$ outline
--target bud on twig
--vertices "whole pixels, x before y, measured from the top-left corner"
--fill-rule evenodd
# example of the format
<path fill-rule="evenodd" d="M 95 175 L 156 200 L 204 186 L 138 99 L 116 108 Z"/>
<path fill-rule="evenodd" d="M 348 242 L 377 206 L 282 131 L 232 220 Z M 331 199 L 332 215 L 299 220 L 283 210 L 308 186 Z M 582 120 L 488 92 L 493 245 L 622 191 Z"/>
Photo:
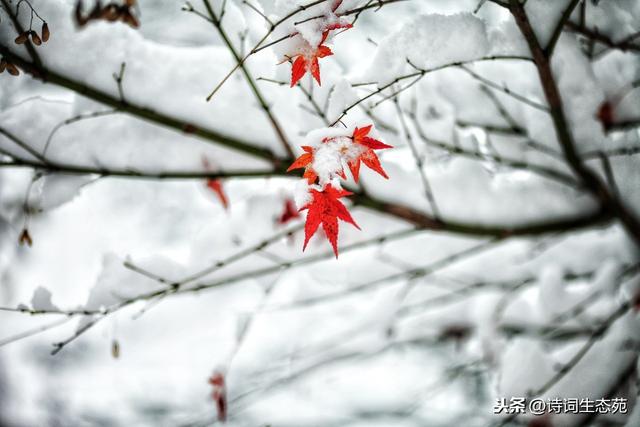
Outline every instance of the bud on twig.
<path fill-rule="evenodd" d="M 28 230 L 24 228 L 21 233 L 19 239 L 19 243 L 21 246 L 25 244 L 26 244 L 30 247 L 32 246 L 33 242 Z"/>
<path fill-rule="evenodd" d="M 120 355 L 120 346 L 118 341 L 114 339 L 112 342 L 111 349 L 111 354 L 114 359 L 118 359 Z"/>

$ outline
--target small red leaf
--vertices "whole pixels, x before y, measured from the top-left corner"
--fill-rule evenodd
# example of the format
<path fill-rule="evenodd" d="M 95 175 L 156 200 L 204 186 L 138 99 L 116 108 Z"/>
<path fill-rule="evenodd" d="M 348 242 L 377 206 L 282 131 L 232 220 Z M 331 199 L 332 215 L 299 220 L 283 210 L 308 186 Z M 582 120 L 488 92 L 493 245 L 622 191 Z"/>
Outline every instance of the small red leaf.
<path fill-rule="evenodd" d="M 373 170 L 385 178 L 388 179 L 387 175 L 383 169 L 377 156 L 372 150 L 370 150 L 360 157 L 361 161 L 369 168 Z"/>
<path fill-rule="evenodd" d="M 359 158 L 358 158 L 353 161 L 349 161 L 348 164 L 349 167 L 353 177 L 356 184 L 359 182 L 359 175 L 360 163 L 361 163 Z"/>
<path fill-rule="evenodd" d="M 359 142 L 363 138 L 368 135 L 373 125 L 369 125 L 362 128 L 360 128 L 356 127 L 353 133 L 352 137 L 354 141 Z"/>
<path fill-rule="evenodd" d="M 333 53 L 329 47 L 322 45 L 320 45 L 317 50 L 315 56 L 318 58 L 322 58 L 333 55 Z"/>
<path fill-rule="evenodd" d="M 335 24 L 331 24 L 325 27 L 326 30 L 347 29 L 349 29 L 353 27 L 353 25 L 349 23 L 345 24 L 337 23 L 333 23 Z"/>
<path fill-rule="evenodd" d="M 360 155 L 356 158 L 349 161 L 348 165 L 356 183 L 359 181 L 359 176 L 360 164 L 361 162 L 371 169 L 388 179 L 387 175 L 383 169 L 377 156 L 373 150 L 391 148 L 393 147 L 380 141 L 370 137 L 368 135 L 372 128 L 372 124 L 361 128 L 356 127 L 352 135 L 353 143 L 361 145 L 363 149 Z"/>
<path fill-rule="evenodd" d="M 291 82 L 290 86 L 292 87 L 306 74 L 307 70 L 307 62 L 304 56 L 300 55 L 295 60 L 292 67 Z"/>
<path fill-rule="evenodd" d="M 217 371 L 207 380 L 213 389 L 211 396 L 216 406 L 218 420 L 221 422 L 226 422 L 227 414 L 227 408 L 226 387 L 224 377 L 222 373 Z"/>
<path fill-rule="evenodd" d="M 318 59 L 319 58 L 314 56 L 312 60 L 311 66 L 311 70 L 310 71 L 313 77 L 318 83 L 319 86 L 321 86 L 320 71 Z"/>
<path fill-rule="evenodd" d="M 228 209 L 228 199 L 225 193 L 222 185 L 222 181 L 219 179 L 208 179 L 207 182 L 207 187 L 213 191 L 217 196 L 225 209 Z"/>
<path fill-rule="evenodd" d="M 371 149 L 375 150 L 376 149 L 384 149 L 393 148 L 393 147 L 378 140 L 369 137 L 365 137 L 361 140 L 357 142 L 359 143 L 366 146 Z"/>
<path fill-rule="evenodd" d="M 307 179 L 307 181 L 309 184 L 313 184 L 318 178 L 318 176 L 311 168 L 307 168 L 304 173 L 303 176 L 303 178 Z"/>
<path fill-rule="evenodd" d="M 311 163 L 313 159 L 313 155 L 310 153 L 305 153 L 300 156 L 291 164 L 287 170 L 288 173 L 289 171 L 301 168 L 305 168 L 307 166 Z"/>
<path fill-rule="evenodd" d="M 284 205 L 284 209 L 278 220 L 278 224 L 285 224 L 290 221 L 299 217 L 300 217 L 299 211 L 297 210 L 294 202 L 290 199 L 286 199 Z"/>
<path fill-rule="evenodd" d="M 305 153 L 298 157 L 294 162 L 287 170 L 287 172 L 292 170 L 301 168 L 305 168 L 305 171 L 302 178 L 306 178 L 309 184 L 313 184 L 316 180 L 318 176 L 312 168 L 313 156 L 313 147 L 307 146 L 302 146 Z"/>
<path fill-rule="evenodd" d="M 602 124 L 605 130 L 609 130 L 614 123 L 614 114 L 615 116 L 614 106 L 611 102 L 606 101 L 601 104 L 597 113 L 597 118 Z"/>

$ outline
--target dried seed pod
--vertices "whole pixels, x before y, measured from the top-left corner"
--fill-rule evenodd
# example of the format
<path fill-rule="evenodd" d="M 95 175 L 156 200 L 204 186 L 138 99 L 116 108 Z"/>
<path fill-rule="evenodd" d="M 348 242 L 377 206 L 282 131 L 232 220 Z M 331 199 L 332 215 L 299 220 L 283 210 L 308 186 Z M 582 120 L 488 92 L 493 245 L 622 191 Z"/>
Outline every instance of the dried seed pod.
<path fill-rule="evenodd" d="M 137 19 L 128 11 L 124 12 L 123 13 L 122 18 L 123 22 L 129 25 L 133 28 L 137 28 L 139 27 L 139 23 Z"/>
<path fill-rule="evenodd" d="M 42 43 L 42 41 L 39 35 L 34 31 L 30 31 L 30 34 L 32 42 L 37 46 L 40 46 Z"/>
<path fill-rule="evenodd" d="M 47 23 L 45 21 L 42 26 L 42 40 L 43 42 L 47 42 L 49 40 L 50 36 L 50 31 Z"/>
<path fill-rule="evenodd" d="M 74 12 L 75 19 L 76 23 L 79 27 L 81 27 L 87 24 L 88 19 L 82 15 L 82 1 L 80 0 L 76 3 L 76 6 Z"/>
<path fill-rule="evenodd" d="M 101 18 L 111 22 L 117 21 L 121 16 L 121 12 L 115 4 L 110 4 L 106 6 L 105 7 L 101 13 Z"/>
<path fill-rule="evenodd" d="M 112 356 L 114 359 L 118 359 L 120 355 L 120 346 L 118 341 L 114 339 L 112 342 L 111 348 L 111 352 Z"/>
<path fill-rule="evenodd" d="M 6 67 L 6 71 L 7 69 L 8 73 L 14 76 L 18 76 L 20 73 L 17 67 L 13 64 L 9 62 L 7 62 Z"/>
<path fill-rule="evenodd" d="M 23 44 L 28 40 L 29 36 L 29 31 L 25 31 L 21 33 L 20 33 L 16 39 L 15 38 L 15 43 L 18 44 Z"/>
<path fill-rule="evenodd" d="M 0 73 L 4 72 L 7 66 L 7 62 L 4 58 L 0 60 Z"/>

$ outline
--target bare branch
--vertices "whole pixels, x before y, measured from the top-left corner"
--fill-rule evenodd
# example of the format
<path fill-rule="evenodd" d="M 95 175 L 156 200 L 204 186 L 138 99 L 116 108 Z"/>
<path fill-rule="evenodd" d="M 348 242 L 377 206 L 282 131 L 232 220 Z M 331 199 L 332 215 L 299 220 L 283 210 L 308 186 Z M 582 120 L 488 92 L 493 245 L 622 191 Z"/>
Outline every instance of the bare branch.
<path fill-rule="evenodd" d="M 203 0 L 211 21 L 241 70 L 255 97 L 271 123 L 288 157 L 293 158 L 294 154 L 282 127 L 277 119 L 271 110 L 270 106 L 264 98 L 262 94 L 245 64 L 243 59 L 233 45 L 217 16 L 215 14 L 209 0 Z M 207 97 L 208 102 L 211 96 Z"/>
<path fill-rule="evenodd" d="M 410 148 L 412 154 L 421 179 L 425 195 L 435 219 L 439 220 L 441 216 L 438 208 L 432 188 L 425 172 L 423 160 L 414 143 L 409 129 L 406 123 L 402 110 L 399 105 L 397 98 L 395 100 L 396 110 L 398 114 L 401 125 L 404 131 L 404 135 Z"/>
<path fill-rule="evenodd" d="M 184 120 L 161 113 L 146 107 L 134 104 L 129 101 L 123 101 L 109 93 L 89 85 L 84 84 L 77 80 L 60 74 L 41 65 L 24 59 L 12 51 L 6 45 L 0 44 L 0 53 L 37 79 L 41 79 L 46 75 L 45 81 L 71 90 L 103 104 L 111 106 L 118 110 L 136 117 L 177 131 L 181 133 L 190 134 L 211 142 L 251 155 L 266 159 L 278 164 L 280 163 L 278 157 L 269 150 L 252 145 L 233 137 L 223 134 L 218 131 L 204 128 Z"/>
<path fill-rule="evenodd" d="M 602 207 L 617 217 L 637 244 L 640 245 L 640 220 L 617 198 L 609 192 L 605 184 L 592 170 L 585 166 L 575 148 L 574 138 L 572 134 L 565 115 L 562 99 L 553 74 L 549 60 L 539 43 L 523 7 L 517 0 L 510 0 L 510 10 L 519 28 L 530 48 L 549 107 L 556 134 L 568 164 L 581 179 L 586 187 L 600 203 Z"/>
<path fill-rule="evenodd" d="M 578 4 L 580 0 L 572 0 L 567 7 L 563 12 L 557 24 L 547 45 L 544 49 L 544 52 L 547 57 L 550 57 L 553 53 L 554 49 L 564 28 L 575 8 Z"/>

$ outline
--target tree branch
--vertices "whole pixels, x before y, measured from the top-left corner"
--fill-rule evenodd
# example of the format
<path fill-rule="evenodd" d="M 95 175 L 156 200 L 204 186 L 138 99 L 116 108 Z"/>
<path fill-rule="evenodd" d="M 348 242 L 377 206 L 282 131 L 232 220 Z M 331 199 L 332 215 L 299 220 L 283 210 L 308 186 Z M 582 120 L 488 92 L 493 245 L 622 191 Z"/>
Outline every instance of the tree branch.
<path fill-rule="evenodd" d="M 239 67 L 242 71 L 249 86 L 255 97 L 271 123 L 277 136 L 281 143 L 288 157 L 293 158 L 295 157 L 287 138 L 281 126 L 258 88 L 243 59 L 233 45 L 222 26 L 222 24 L 214 12 L 209 0 L 203 0 L 211 21 Z M 212 99 L 209 96 L 207 100 Z"/>
<path fill-rule="evenodd" d="M 586 187 L 600 203 L 603 208 L 619 219 L 636 244 L 640 245 L 640 221 L 621 201 L 608 191 L 606 184 L 601 180 L 599 176 L 586 166 L 575 149 L 575 143 L 564 111 L 562 99 L 552 71 L 549 58 L 540 45 L 522 4 L 516 0 L 510 0 L 510 10 L 519 28 L 530 48 L 547 101 L 557 137 L 567 162 L 576 175 L 580 178 Z"/>
<path fill-rule="evenodd" d="M 571 0 L 570 4 L 567 7 L 563 12 L 558 23 L 554 29 L 554 31 L 547 45 L 544 50 L 545 55 L 549 58 L 552 54 L 563 30 L 565 25 L 569 19 L 575 8 L 578 4 L 580 0 Z"/>
<path fill-rule="evenodd" d="M 267 160 L 276 165 L 281 165 L 281 160 L 270 150 L 251 145 L 241 140 L 217 131 L 197 126 L 189 122 L 122 99 L 111 94 L 49 69 L 44 65 L 38 65 L 32 61 L 26 60 L 11 50 L 6 46 L 0 43 L 0 53 L 12 62 L 37 79 L 66 88 L 100 103 L 107 105 L 138 118 L 175 130 L 179 132 L 196 136 L 208 141 L 254 156 Z"/>
<path fill-rule="evenodd" d="M 583 25 L 578 24 L 568 20 L 565 25 L 570 31 L 580 34 L 592 40 L 602 44 L 610 48 L 625 51 L 640 52 L 640 45 L 632 41 L 640 35 L 636 34 L 619 41 L 615 41 L 608 36 L 597 31 L 597 29 L 591 29 Z"/>

